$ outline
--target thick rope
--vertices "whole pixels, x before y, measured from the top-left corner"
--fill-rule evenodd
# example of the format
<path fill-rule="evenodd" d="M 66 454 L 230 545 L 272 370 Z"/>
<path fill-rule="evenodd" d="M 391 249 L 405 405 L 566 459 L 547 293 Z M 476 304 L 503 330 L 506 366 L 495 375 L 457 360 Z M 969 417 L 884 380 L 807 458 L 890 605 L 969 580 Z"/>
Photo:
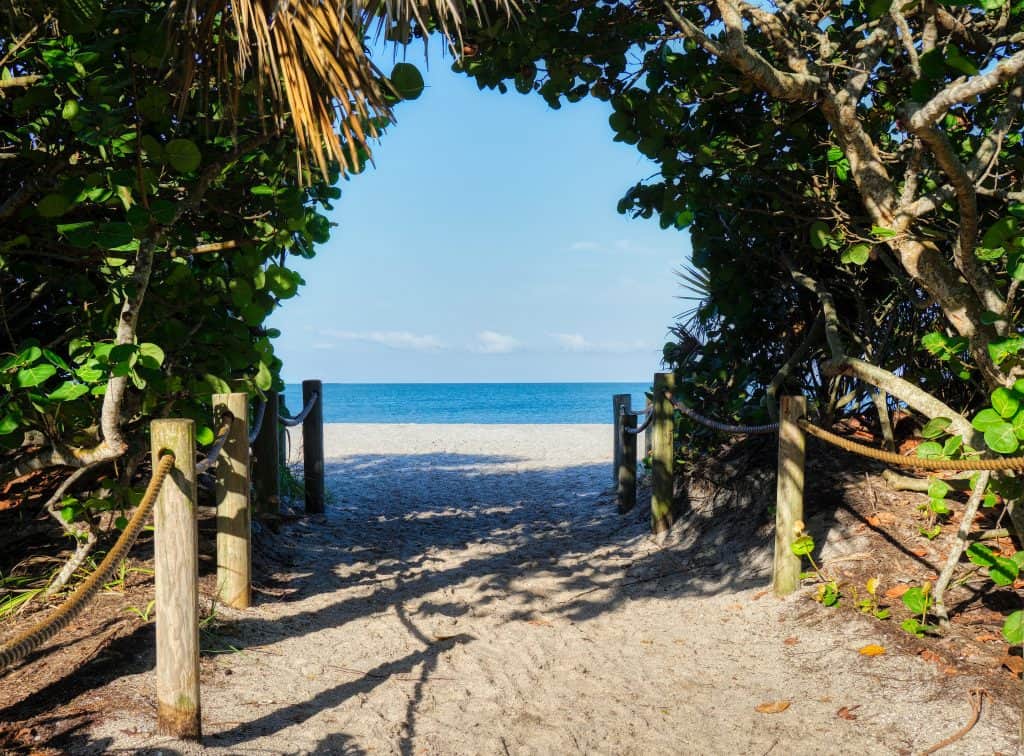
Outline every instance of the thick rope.
<path fill-rule="evenodd" d="M 801 419 L 797 421 L 800 428 L 814 437 L 847 451 L 892 465 L 919 469 L 965 471 L 1002 470 L 1024 470 L 1024 457 L 1007 457 L 987 459 L 961 460 L 931 459 L 905 456 L 857 443 Z"/>
<path fill-rule="evenodd" d="M 776 423 L 752 426 L 742 426 L 722 423 L 702 415 L 683 404 L 670 393 L 666 391 L 665 395 L 679 412 L 706 427 L 724 433 L 742 435 L 769 434 L 777 432 L 780 424 Z"/>
<path fill-rule="evenodd" d="M 161 488 L 175 461 L 174 454 L 166 453 L 160 458 L 147 488 L 134 514 L 117 541 L 94 572 L 50 615 L 0 648 L 0 673 L 24 658 L 53 637 L 75 619 L 93 596 L 108 580 L 116 567 L 125 557 L 135 542 L 149 516 Z"/>
<path fill-rule="evenodd" d="M 643 432 L 652 424 L 654 417 L 653 406 L 649 406 L 646 411 L 646 418 L 642 424 L 634 428 L 623 427 L 623 431 L 626 433 L 635 435 Z"/>
<path fill-rule="evenodd" d="M 283 416 L 279 417 L 279 422 L 286 427 L 292 427 L 302 424 L 312 410 L 319 398 L 318 392 L 313 392 L 304 408 L 297 416 L 291 417 Z"/>
<path fill-rule="evenodd" d="M 199 474 L 207 471 L 215 465 L 226 442 L 232 426 L 234 419 L 230 412 L 224 411 L 220 430 L 213 444 L 210 448 L 205 458 L 196 464 L 196 473 Z"/>
<path fill-rule="evenodd" d="M 254 444 L 259 435 L 262 426 L 266 411 L 267 403 L 265 399 L 261 399 L 257 409 L 253 426 L 250 431 L 248 440 L 250 445 Z"/>

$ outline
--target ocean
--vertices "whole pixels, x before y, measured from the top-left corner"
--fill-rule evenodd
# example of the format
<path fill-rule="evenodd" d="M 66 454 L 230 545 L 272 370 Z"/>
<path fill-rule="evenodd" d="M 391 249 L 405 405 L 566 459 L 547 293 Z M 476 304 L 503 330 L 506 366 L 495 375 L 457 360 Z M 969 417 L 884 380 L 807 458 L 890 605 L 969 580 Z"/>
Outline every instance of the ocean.
<path fill-rule="evenodd" d="M 360 384 L 333 383 L 324 385 L 324 423 L 394 423 L 555 424 L 612 423 L 612 395 L 631 393 L 633 408 L 644 408 L 644 393 L 651 387 L 645 383 L 474 383 Z M 287 384 L 285 398 L 289 414 L 296 415 L 302 408 L 300 384 Z"/>

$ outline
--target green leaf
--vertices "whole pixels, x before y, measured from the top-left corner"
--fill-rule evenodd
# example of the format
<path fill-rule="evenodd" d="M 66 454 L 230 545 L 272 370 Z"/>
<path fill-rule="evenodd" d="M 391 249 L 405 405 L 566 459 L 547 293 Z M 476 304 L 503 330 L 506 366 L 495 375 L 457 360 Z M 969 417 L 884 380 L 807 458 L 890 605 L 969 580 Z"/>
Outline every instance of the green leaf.
<path fill-rule="evenodd" d="M 68 198 L 60 194 L 52 193 L 42 197 L 35 208 L 41 217 L 48 218 L 58 217 L 62 215 L 70 208 L 71 204 Z"/>
<path fill-rule="evenodd" d="M 991 358 L 998 366 L 1010 356 L 1019 353 L 1024 347 L 1024 338 L 1017 336 L 1013 336 L 1002 339 L 993 340 L 989 342 L 987 349 Z"/>
<path fill-rule="evenodd" d="M 982 410 L 972 419 L 971 424 L 973 428 L 979 431 L 984 432 L 990 429 L 998 427 L 1004 423 L 1003 418 L 993 409 L 987 408 Z"/>
<path fill-rule="evenodd" d="M 209 426 L 203 425 L 197 428 L 196 433 L 196 443 L 200 446 L 207 446 L 212 445 L 216 437 L 214 431 Z"/>
<path fill-rule="evenodd" d="M 898 234 L 894 230 L 884 227 L 876 226 L 872 226 L 871 232 L 876 238 L 885 239 L 894 237 Z"/>
<path fill-rule="evenodd" d="M 991 568 L 995 564 L 996 552 L 986 545 L 979 543 L 974 543 L 967 547 L 965 554 L 971 562 L 980 566 Z"/>
<path fill-rule="evenodd" d="M 1005 216 L 996 222 L 986 230 L 982 237 L 981 246 L 987 248 L 1004 247 L 1008 246 L 1008 242 L 1020 231 L 1017 219 L 1012 216 Z"/>
<path fill-rule="evenodd" d="M 1011 424 L 1003 422 L 998 426 L 984 430 L 984 439 L 988 447 L 992 450 L 1002 454 L 1013 454 L 1019 447 L 1019 441 Z"/>
<path fill-rule="evenodd" d="M 81 508 L 77 503 L 66 505 L 60 509 L 60 517 L 65 523 L 69 523 L 73 522 L 78 514 L 81 510 Z"/>
<path fill-rule="evenodd" d="M 937 417 L 931 419 L 921 430 L 922 437 L 929 439 L 937 438 L 943 434 L 953 421 L 949 418 L 943 417 Z"/>
<path fill-rule="evenodd" d="M 942 452 L 941 456 L 946 458 L 951 457 L 960 451 L 963 445 L 963 440 L 961 436 L 958 435 L 948 438 L 942 448 Z"/>
<path fill-rule="evenodd" d="M 916 456 L 923 459 L 933 459 L 942 458 L 943 454 L 943 446 L 933 441 L 927 441 L 919 445 L 916 449 Z"/>
<path fill-rule="evenodd" d="M 162 348 L 156 344 L 152 343 L 143 343 L 139 345 L 139 360 L 142 365 L 151 369 L 158 369 L 163 365 L 165 358 L 165 354 Z"/>
<path fill-rule="evenodd" d="M 1004 387 L 999 387 L 992 392 L 991 397 L 991 405 L 1002 418 L 1009 418 L 1015 415 L 1020 407 L 1020 400 L 1017 394 Z"/>
<path fill-rule="evenodd" d="M 971 60 L 964 56 L 956 45 L 951 44 L 946 47 L 945 56 L 945 62 L 947 66 L 968 76 L 974 76 L 978 74 L 979 70 L 975 64 Z M 986 243 L 985 246 L 991 246 Z"/>
<path fill-rule="evenodd" d="M 829 238 L 829 227 L 824 223 L 820 221 L 813 222 L 809 229 L 809 240 L 812 247 L 817 250 L 824 249 Z"/>
<path fill-rule="evenodd" d="M 835 146 L 833 146 L 828 149 L 827 154 L 827 158 L 830 163 L 834 163 L 837 162 L 843 158 L 844 154 L 842 149 Z"/>
<path fill-rule="evenodd" d="M 271 388 L 273 380 L 271 372 L 265 363 L 260 362 L 254 381 L 257 387 L 258 388 L 263 391 L 267 391 Z"/>
<path fill-rule="evenodd" d="M 422 75 L 416 66 L 405 62 L 400 62 L 395 65 L 389 78 L 392 86 L 400 98 L 404 100 L 415 100 L 422 94 L 424 87 L 424 81 Z"/>
<path fill-rule="evenodd" d="M 121 250 L 133 241 L 134 233 L 131 224 L 123 222 L 103 223 L 96 230 L 94 240 L 95 245 L 101 249 L 110 251 Z"/>
<path fill-rule="evenodd" d="M 861 243 L 852 246 L 845 250 L 841 256 L 841 262 L 846 263 L 851 263 L 860 266 L 866 264 L 870 257 L 871 246 L 867 244 Z"/>
<path fill-rule="evenodd" d="M 188 173 L 197 170 L 201 163 L 201 154 L 196 144 L 189 139 L 172 139 L 164 148 L 164 158 L 175 170 L 181 173 Z"/>
<path fill-rule="evenodd" d="M 53 401 L 63 402 L 66 401 L 73 401 L 81 397 L 89 392 L 89 386 L 68 381 L 64 383 L 54 391 L 48 394 L 47 398 Z"/>
<path fill-rule="evenodd" d="M 937 515 L 944 516 L 950 514 L 951 510 L 947 505 L 945 499 L 935 498 L 929 499 L 929 509 Z"/>
<path fill-rule="evenodd" d="M 953 489 L 943 480 L 936 478 L 931 478 L 929 484 L 927 491 L 927 495 L 931 498 L 936 499 L 944 499 Z"/>
<path fill-rule="evenodd" d="M 925 614 L 931 604 L 931 597 L 918 585 L 907 590 L 902 597 L 902 601 L 913 614 L 921 615 Z"/>
<path fill-rule="evenodd" d="M 797 556 L 804 556 L 812 553 L 815 545 L 813 538 L 809 535 L 803 535 L 795 540 L 791 546 L 792 553 Z"/>
<path fill-rule="evenodd" d="M 57 368 L 50 364 L 39 364 L 34 366 L 22 369 L 16 375 L 14 381 L 14 385 L 19 388 L 31 388 L 40 385 L 57 373 Z"/>
<path fill-rule="evenodd" d="M 1002 633 L 1005 640 L 1012 645 L 1021 645 L 1024 641 L 1024 610 L 1017 610 L 1010 614 L 1004 622 L 1002 629 Z"/>
<path fill-rule="evenodd" d="M 92 246 L 96 237 L 96 224 L 90 221 L 88 222 L 80 222 L 65 224 L 58 224 L 56 227 L 57 233 L 66 238 L 69 243 L 73 246 L 81 249 L 85 249 Z"/>
<path fill-rule="evenodd" d="M 900 625 L 902 629 L 916 637 L 923 637 L 924 633 L 921 627 L 921 623 L 916 619 L 912 618 L 906 618 Z"/>
<path fill-rule="evenodd" d="M 994 565 L 989 568 L 989 576 L 997 585 L 1002 586 L 1012 585 L 1017 578 L 1019 571 L 1017 563 L 1014 560 L 1001 556 L 994 556 Z"/>
<path fill-rule="evenodd" d="M 268 185 L 258 185 L 250 188 L 250 193 L 257 196 L 273 196 L 277 191 L 272 187 Z"/>
<path fill-rule="evenodd" d="M 13 414 L 9 413 L 0 418 L 0 436 L 8 435 L 17 430 L 20 426 L 18 419 Z"/>

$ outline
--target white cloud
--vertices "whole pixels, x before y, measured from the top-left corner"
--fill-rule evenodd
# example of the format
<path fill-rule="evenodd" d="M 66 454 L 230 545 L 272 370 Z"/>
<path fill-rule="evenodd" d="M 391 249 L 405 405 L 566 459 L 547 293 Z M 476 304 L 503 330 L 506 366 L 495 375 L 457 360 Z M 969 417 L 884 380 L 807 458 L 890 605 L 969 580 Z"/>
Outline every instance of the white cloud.
<path fill-rule="evenodd" d="M 587 350 L 588 342 L 582 334 L 576 333 L 556 333 L 551 335 L 565 351 L 579 352 L 583 352 Z"/>
<path fill-rule="evenodd" d="M 474 351 L 487 354 L 502 354 L 512 352 L 520 348 L 521 342 L 517 339 L 511 336 L 488 330 L 477 333 L 477 342 Z"/>
<path fill-rule="evenodd" d="M 444 345 L 437 336 L 426 334 L 418 334 L 407 331 L 374 331 L 362 332 L 331 330 L 325 330 L 320 334 L 342 341 L 351 341 L 375 344 L 398 350 L 409 351 L 433 351 L 443 349 Z"/>
<path fill-rule="evenodd" d="M 652 351 L 656 347 L 652 344 L 643 340 L 623 341 L 591 341 L 582 334 L 578 333 L 553 333 L 549 334 L 564 351 L 580 353 L 594 353 L 619 354 Z"/>

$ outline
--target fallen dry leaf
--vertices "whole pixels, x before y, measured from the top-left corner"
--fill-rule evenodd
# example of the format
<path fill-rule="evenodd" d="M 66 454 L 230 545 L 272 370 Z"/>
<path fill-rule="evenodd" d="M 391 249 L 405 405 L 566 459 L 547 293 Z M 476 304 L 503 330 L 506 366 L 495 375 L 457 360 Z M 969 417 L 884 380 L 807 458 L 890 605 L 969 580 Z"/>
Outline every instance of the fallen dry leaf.
<path fill-rule="evenodd" d="M 940 656 L 935 652 L 928 649 L 923 649 L 919 654 L 920 657 L 926 661 L 936 663 L 940 663 L 942 660 Z"/>
<path fill-rule="evenodd" d="M 757 592 L 753 595 L 752 599 L 757 600 L 767 595 L 770 591 L 769 589 L 765 589 Z"/>
<path fill-rule="evenodd" d="M 871 515 L 866 518 L 868 524 L 873 527 L 879 527 L 881 524 L 879 517 L 875 515 Z"/>
<path fill-rule="evenodd" d="M 869 644 L 859 649 L 859 654 L 869 657 L 873 657 L 885 654 L 886 650 L 883 646 L 876 644 Z"/>
<path fill-rule="evenodd" d="M 1019 677 L 1024 673 L 1024 658 L 1017 656 L 1005 655 L 1000 660 L 1000 666 L 1007 669 L 1016 676 Z"/>
<path fill-rule="evenodd" d="M 920 547 L 911 551 L 911 553 L 920 558 L 926 557 L 929 553 L 927 549 L 923 547 Z"/>
<path fill-rule="evenodd" d="M 538 626 L 544 626 L 549 627 L 553 624 L 549 621 L 541 619 L 530 619 L 532 620 L 527 620 L 527 624 Z"/>
<path fill-rule="evenodd" d="M 843 706 L 836 712 L 836 716 L 845 720 L 852 721 L 857 719 L 857 714 L 851 713 L 861 705 L 855 705 L 851 707 Z"/>
<path fill-rule="evenodd" d="M 799 638 L 795 636 L 791 636 L 784 639 L 783 644 L 787 646 L 791 646 L 795 645 L 799 643 Z"/>
<path fill-rule="evenodd" d="M 787 700 L 781 700 L 777 701 L 761 703 L 754 708 L 758 713 L 769 714 L 781 713 L 790 707 L 791 702 Z"/>
<path fill-rule="evenodd" d="M 985 633 L 975 637 L 973 641 L 980 642 L 987 642 L 1001 640 L 999 636 L 989 633 Z"/>
<path fill-rule="evenodd" d="M 899 598 L 909 590 L 909 586 L 904 584 L 898 584 L 886 590 L 884 594 L 886 598 Z"/>

